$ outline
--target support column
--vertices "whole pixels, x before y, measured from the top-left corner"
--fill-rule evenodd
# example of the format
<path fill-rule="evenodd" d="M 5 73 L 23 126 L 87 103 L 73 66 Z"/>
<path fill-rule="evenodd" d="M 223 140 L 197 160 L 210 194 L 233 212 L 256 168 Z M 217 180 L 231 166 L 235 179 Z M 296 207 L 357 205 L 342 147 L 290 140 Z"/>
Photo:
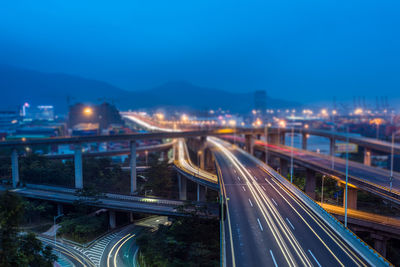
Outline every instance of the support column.
<path fill-rule="evenodd" d="M 308 142 L 307 134 L 303 133 L 302 136 L 302 148 L 303 150 L 307 150 L 307 140 Z"/>
<path fill-rule="evenodd" d="M 136 165 L 136 141 L 131 141 L 130 144 L 130 176 L 131 188 L 130 193 L 133 194 L 137 191 L 137 184 Z"/>
<path fill-rule="evenodd" d="M 178 156 L 178 147 L 176 139 L 173 145 L 173 160 L 176 161 L 177 161 L 179 157 Z"/>
<path fill-rule="evenodd" d="M 285 143 L 285 135 L 286 133 L 285 132 L 281 132 L 279 135 L 279 145 L 284 145 Z"/>
<path fill-rule="evenodd" d="M 203 186 L 199 184 L 197 184 L 197 201 L 205 202 L 206 200 L 205 190 L 205 186 Z"/>
<path fill-rule="evenodd" d="M 279 135 L 277 134 L 270 134 L 269 141 L 269 143 L 275 145 L 279 145 Z"/>
<path fill-rule="evenodd" d="M 310 198 L 315 199 L 316 195 L 315 193 L 316 185 L 316 178 L 315 176 L 316 172 L 310 169 L 307 169 L 306 172 L 305 191 L 305 192 Z"/>
<path fill-rule="evenodd" d="M 364 164 L 368 166 L 371 166 L 371 150 L 367 148 L 364 148 Z"/>
<path fill-rule="evenodd" d="M 287 178 L 288 172 L 288 161 L 284 159 L 280 158 L 279 161 L 280 172 L 283 177 Z"/>
<path fill-rule="evenodd" d="M 347 205 L 348 209 L 352 209 L 356 210 L 357 208 L 357 191 L 359 191 L 355 188 L 348 186 L 348 198 Z M 343 197 L 344 195 L 343 202 L 343 207 L 345 207 L 345 192 L 343 192 Z"/>
<path fill-rule="evenodd" d="M 63 214 L 63 205 L 59 203 L 57 203 L 57 216 L 59 216 Z"/>
<path fill-rule="evenodd" d="M 19 182 L 19 170 L 18 157 L 18 153 L 16 149 L 14 149 L 13 148 L 11 157 L 12 171 L 12 183 L 14 188 L 16 188 L 18 186 Z"/>
<path fill-rule="evenodd" d="M 199 163 L 199 167 L 202 169 L 206 168 L 205 167 L 205 151 L 206 150 L 202 149 L 198 151 Z"/>
<path fill-rule="evenodd" d="M 109 225 L 111 229 L 115 229 L 116 227 L 116 216 L 115 211 L 109 210 Z"/>
<path fill-rule="evenodd" d="M 179 199 L 182 200 L 187 200 L 187 178 L 182 176 L 179 172 L 178 174 L 178 178 L 179 190 Z"/>
<path fill-rule="evenodd" d="M 134 212 L 129 212 L 129 217 L 130 223 L 133 223 L 134 222 L 133 213 Z"/>
<path fill-rule="evenodd" d="M 254 139 L 253 135 L 245 135 L 245 142 L 246 150 L 249 154 L 253 155 L 254 151 Z"/>
<path fill-rule="evenodd" d="M 74 157 L 75 175 L 75 188 L 81 189 L 82 187 L 83 189 L 83 182 L 82 163 L 82 146 L 79 144 L 75 144 Z"/>
<path fill-rule="evenodd" d="M 386 257 L 387 240 L 388 240 L 387 238 L 380 235 L 375 234 L 371 234 L 371 237 L 374 241 L 374 249 L 380 254 L 384 257 Z"/>
<path fill-rule="evenodd" d="M 333 156 L 335 153 L 335 140 L 334 138 L 330 138 L 330 149 L 329 151 L 331 156 Z"/>

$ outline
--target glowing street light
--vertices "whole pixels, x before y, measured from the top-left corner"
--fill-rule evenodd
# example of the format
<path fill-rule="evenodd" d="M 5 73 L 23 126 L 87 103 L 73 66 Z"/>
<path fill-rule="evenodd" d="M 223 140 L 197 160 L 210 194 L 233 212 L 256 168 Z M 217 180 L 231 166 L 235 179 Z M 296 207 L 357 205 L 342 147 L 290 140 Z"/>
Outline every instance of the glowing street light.
<path fill-rule="evenodd" d="M 91 116 L 93 113 L 93 109 L 90 107 L 85 107 L 83 110 L 83 114 L 86 116 Z"/>

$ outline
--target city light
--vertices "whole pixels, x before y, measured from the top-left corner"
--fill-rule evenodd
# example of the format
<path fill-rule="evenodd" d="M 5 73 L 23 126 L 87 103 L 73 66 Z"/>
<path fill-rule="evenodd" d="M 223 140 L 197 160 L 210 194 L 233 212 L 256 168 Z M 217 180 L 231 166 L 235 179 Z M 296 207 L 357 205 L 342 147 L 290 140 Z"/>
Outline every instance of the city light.
<path fill-rule="evenodd" d="M 286 126 L 286 121 L 284 120 L 280 120 L 279 122 L 279 126 L 283 128 L 287 127 Z"/>
<path fill-rule="evenodd" d="M 189 119 L 187 115 L 185 114 L 184 113 L 181 117 L 181 121 L 183 122 L 187 122 Z"/>
<path fill-rule="evenodd" d="M 85 107 L 83 111 L 83 114 L 86 116 L 91 116 L 93 113 L 93 109 L 90 107 Z"/>
<path fill-rule="evenodd" d="M 356 110 L 355 108 L 354 114 L 357 115 L 362 115 L 363 113 L 363 109 L 361 108 L 357 108 Z"/>

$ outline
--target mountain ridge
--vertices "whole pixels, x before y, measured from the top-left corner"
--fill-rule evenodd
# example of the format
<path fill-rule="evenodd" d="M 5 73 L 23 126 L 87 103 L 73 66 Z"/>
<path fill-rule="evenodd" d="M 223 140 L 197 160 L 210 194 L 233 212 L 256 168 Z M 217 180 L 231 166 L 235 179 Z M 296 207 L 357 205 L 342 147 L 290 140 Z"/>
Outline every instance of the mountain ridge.
<path fill-rule="evenodd" d="M 18 107 L 26 101 L 34 105 L 47 104 L 55 105 L 56 113 L 66 112 L 69 104 L 77 102 L 90 103 L 96 103 L 104 101 L 114 102 L 121 109 L 172 108 L 179 109 L 202 110 L 222 108 L 231 110 L 233 112 L 247 112 L 252 109 L 254 102 L 254 92 L 244 93 L 232 93 L 218 89 L 198 86 L 186 81 L 171 81 L 146 90 L 128 91 L 106 82 L 62 73 L 49 73 L 15 67 L 14 66 L 0 65 L 0 87 L 4 93 L 0 100 L 0 108 L 5 109 Z M 291 102 L 267 97 L 267 108 L 274 108 L 299 107 L 298 103 Z"/>

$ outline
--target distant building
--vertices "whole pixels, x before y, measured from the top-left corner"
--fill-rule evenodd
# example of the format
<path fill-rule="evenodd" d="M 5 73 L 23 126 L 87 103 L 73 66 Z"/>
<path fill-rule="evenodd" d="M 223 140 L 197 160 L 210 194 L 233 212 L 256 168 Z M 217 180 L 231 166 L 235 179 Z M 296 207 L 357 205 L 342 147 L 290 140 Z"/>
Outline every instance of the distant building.
<path fill-rule="evenodd" d="M 16 109 L 15 111 L 9 110 L 0 110 L 0 133 L 7 134 L 14 133 L 17 128 L 19 124 L 20 118 L 19 112 Z"/>
<path fill-rule="evenodd" d="M 107 128 L 112 125 L 123 125 L 123 122 L 118 110 L 115 106 L 108 103 L 103 103 L 99 105 L 87 105 L 80 103 L 70 106 L 68 117 L 68 124 L 69 128 L 74 128 L 74 126 L 80 124 L 84 123 L 89 124 L 97 124 L 100 131 Z"/>

